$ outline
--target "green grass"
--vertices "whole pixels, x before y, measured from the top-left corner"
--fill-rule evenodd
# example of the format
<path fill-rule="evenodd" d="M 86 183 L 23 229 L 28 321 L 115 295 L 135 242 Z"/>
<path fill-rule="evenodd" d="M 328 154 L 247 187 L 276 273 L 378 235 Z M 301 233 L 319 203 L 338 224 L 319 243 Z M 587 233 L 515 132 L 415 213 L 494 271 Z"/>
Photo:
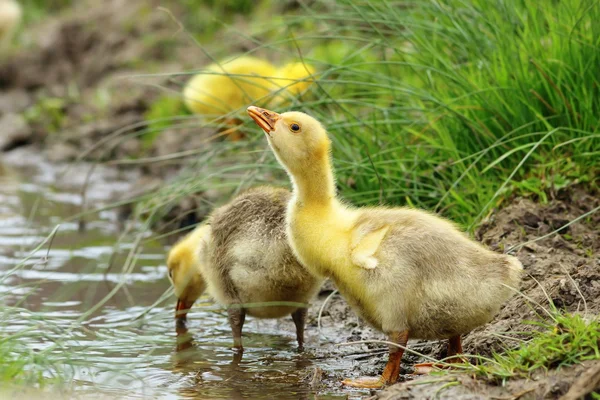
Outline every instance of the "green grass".
<path fill-rule="evenodd" d="M 175 124 L 171 117 L 174 116 L 184 116 L 190 114 L 185 107 L 180 97 L 176 97 L 165 95 L 157 99 L 146 112 L 144 116 L 148 125 L 145 131 L 141 137 L 141 140 L 144 148 L 149 148 L 164 129 L 171 127 Z"/>
<path fill-rule="evenodd" d="M 13 297 L 12 293 L 4 291 L 0 295 L 0 327 L 4 334 L 0 339 L 0 389 L 19 385 L 38 388 L 48 385 L 59 385 L 65 383 L 68 379 L 68 354 L 57 355 L 53 350 L 62 347 L 62 340 L 57 340 L 56 336 L 57 332 L 64 334 L 51 318 L 43 318 L 39 315 L 22 307 L 27 298 L 38 288 L 36 284 L 18 285 L 13 285 L 14 293 L 19 297 Z M 5 269 L 0 277 L 0 286 L 10 282 L 16 272 L 24 268 L 35 252 L 39 250 L 47 243 L 51 244 L 57 229 L 57 227 L 17 265 Z M 41 349 L 40 344 L 44 342 L 53 344 Z M 32 343 L 38 345 L 32 347 Z"/>
<path fill-rule="evenodd" d="M 25 25 L 39 21 L 50 14 L 58 12 L 74 4 L 74 0 L 53 0 L 49 1 L 43 0 L 20 0 L 19 3 L 23 10 L 23 18 Z"/>
<path fill-rule="evenodd" d="M 230 22 L 237 16 L 247 14 L 253 11 L 255 7 L 259 7 L 265 2 L 258 2 L 250 0 L 228 0 L 224 1 L 212 0 L 184 0 L 178 3 L 187 10 L 183 19 L 183 23 L 189 31 L 193 32 L 199 38 L 210 39 L 212 35 L 226 24 Z"/>
<path fill-rule="evenodd" d="M 563 314 L 555 313 L 551 321 L 539 323 L 541 329 L 533 334 L 530 340 L 515 348 L 510 349 L 503 353 L 494 353 L 492 359 L 479 365 L 468 367 L 479 376 L 492 381 L 504 381 L 515 378 L 530 378 L 534 372 L 560 368 L 580 363 L 587 360 L 600 360 L 600 319 L 586 319 L 578 314 Z"/>
<path fill-rule="evenodd" d="M 41 97 L 38 101 L 24 112 L 24 116 L 30 124 L 42 126 L 50 133 L 55 133 L 60 131 L 65 125 L 67 117 L 65 111 L 67 105 L 70 99 L 55 97 Z"/>
<path fill-rule="evenodd" d="M 596 187 L 597 164 L 593 161 L 600 155 L 600 27 L 595 23 L 600 17 L 600 4 L 596 1 L 567 0 L 559 2 L 456 0 L 405 2 L 348 0 L 330 4 L 320 3 L 293 13 L 254 21 L 251 38 L 272 58 L 303 59 L 319 69 L 319 80 L 308 94 L 297 100 L 290 108 L 306 111 L 324 122 L 333 138 L 335 164 L 342 197 L 358 205 L 385 204 L 414 206 L 436 211 L 473 230 L 492 210 L 514 194 L 533 195 L 544 201 L 548 193 L 579 182 Z M 249 120 L 244 128 L 250 138 L 246 148 L 261 150 L 267 146 Z M 269 154 L 258 174 L 269 175 L 277 165 Z M 227 48 L 222 46 L 214 53 L 229 55 Z"/>
<path fill-rule="evenodd" d="M 8 337 L 0 341 L 0 387 L 5 387 L 8 385 L 24 385 L 38 387 L 42 387 L 48 385 L 55 385 L 63 382 L 64 373 L 60 369 L 57 361 L 43 353 L 38 353 L 14 338 Z M 27 332 L 17 332 L 16 337 Z"/>
<path fill-rule="evenodd" d="M 314 104 L 304 104 L 303 108 L 322 119 L 335 137 L 334 153 L 342 185 L 351 177 L 355 187 L 344 187 L 343 195 L 360 204 L 371 204 L 381 201 L 390 204 L 410 204 L 439 211 L 470 227 L 481 220 L 499 200 L 507 197 L 522 181 L 557 176 L 561 182 L 573 170 L 587 171 L 594 166 L 594 158 L 600 154 L 598 127 L 600 88 L 600 30 L 593 21 L 600 17 L 600 5 L 594 1 L 567 1 L 547 3 L 524 1 L 466 1 L 444 0 L 404 4 L 404 8 L 381 2 L 349 1 L 334 14 L 318 16 L 334 29 L 338 18 L 353 22 L 337 29 L 341 39 L 356 30 L 373 41 L 355 51 L 354 60 L 328 69 L 320 85 L 327 96 Z"/>

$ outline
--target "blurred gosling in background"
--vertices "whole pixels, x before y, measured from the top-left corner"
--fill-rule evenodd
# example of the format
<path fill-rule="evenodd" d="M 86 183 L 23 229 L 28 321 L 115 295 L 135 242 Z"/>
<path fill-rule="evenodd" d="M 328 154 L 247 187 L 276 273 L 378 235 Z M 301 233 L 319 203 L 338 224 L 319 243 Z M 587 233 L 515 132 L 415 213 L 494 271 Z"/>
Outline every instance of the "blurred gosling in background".
<path fill-rule="evenodd" d="M 240 119 L 236 117 L 235 113 L 251 104 L 278 106 L 291 103 L 293 99 L 308 89 L 312 82 L 311 76 L 315 73 L 313 66 L 300 62 L 291 62 L 278 68 L 268 61 L 250 56 L 243 56 L 226 62 L 212 64 L 189 80 L 183 91 L 183 95 L 186 106 L 192 113 L 218 119 L 223 118 L 226 123 L 234 127 L 240 124 Z M 239 139 L 239 134 L 236 129 L 232 127 L 230 138 Z"/>
<path fill-rule="evenodd" d="M 6 48 L 9 44 L 22 18 L 22 10 L 19 4 L 14 0 L 0 0 L 0 48 Z"/>

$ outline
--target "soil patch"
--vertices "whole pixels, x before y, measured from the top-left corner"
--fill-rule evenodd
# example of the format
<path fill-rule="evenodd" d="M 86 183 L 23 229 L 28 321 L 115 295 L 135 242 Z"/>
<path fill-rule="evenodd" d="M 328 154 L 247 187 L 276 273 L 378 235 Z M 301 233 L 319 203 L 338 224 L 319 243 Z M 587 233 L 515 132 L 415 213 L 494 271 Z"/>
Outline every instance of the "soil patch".
<path fill-rule="evenodd" d="M 171 77 L 163 74 L 184 72 L 200 68 L 206 61 L 201 50 L 185 32 L 181 32 L 175 20 L 182 11 L 177 2 L 111 0 L 100 2 L 85 0 L 38 26 L 28 27 L 27 35 L 35 40 L 32 44 L 15 52 L 0 62 L 0 116 L 16 114 L 23 115 L 27 122 L 27 135 L 22 134 L 15 138 L 7 137 L 10 143 L 3 143 L 2 149 L 7 150 L 26 144 L 37 144 L 50 160 L 57 162 L 76 160 L 84 154 L 87 160 L 101 161 L 162 155 L 167 150 L 172 152 L 190 149 L 198 132 L 193 121 L 188 128 L 163 134 L 163 138 L 177 136 L 176 140 L 151 141 L 139 134 L 147 127 L 145 114 L 156 99 L 173 88 L 175 97 L 186 77 Z M 137 78 L 133 75 L 159 73 L 163 76 Z M 164 6 L 169 12 L 159 10 L 157 6 Z M 166 169 L 154 171 L 158 175 Z"/>
<path fill-rule="evenodd" d="M 575 384 L 582 387 L 584 391 L 583 395 L 587 395 L 590 391 L 585 391 L 586 383 L 590 382 L 588 371 L 594 371 L 600 367 L 600 361 L 590 361 L 583 364 L 544 373 L 537 373 L 529 380 L 517 380 L 511 381 L 505 386 L 493 386 L 467 376 L 429 377 L 429 383 L 423 384 L 424 379 L 405 382 L 395 385 L 380 393 L 372 398 L 381 400 L 404 399 L 427 399 L 431 398 L 448 399 L 467 399 L 471 400 L 480 399 L 551 399 L 562 398 L 566 400 L 574 400 L 580 397 L 572 397 L 582 392 L 569 390 Z"/>
<path fill-rule="evenodd" d="M 185 20 L 185 10 L 179 1 L 120 0 L 97 1 L 83 0 L 55 15 L 47 18 L 39 25 L 27 27 L 24 33 L 31 43 L 0 60 L 0 151 L 8 152 L 23 146 L 33 146 L 52 163 L 81 161 L 96 162 L 133 161 L 142 158 L 162 157 L 185 151 L 190 155 L 162 163 L 116 164 L 119 169 L 135 170 L 140 177 L 126 201 L 152 191 L 177 175 L 182 168 L 195 158 L 194 151 L 208 151 L 211 147 L 210 139 L 218 130 L 201 128 L 198 118 L 186 114 L 183 106 L 167 116 L 181 118 L 181 122 L 171 125 L 148 123 L 148 112 L 157 99 L 172 97 L 175 104 L 187 76 L 167 75 L 197 70 L 211 60 L 188 33 L 180 29 L 179 21 Z M 189 211 L 211 200 L 200 193 L 193 193 L 180 199 L 155 227 L 157 231 L 164 232 L 197 222 L 205 213 L 195 215 Z M 121 210 L 121 217 L 127 217 L 132 210 L 130 206 Z M 237 43 L 231 51 L 243 50 L 244 43 Z M 177 218 L 183 214 L 190 215 L 182 221 Z M 150 77 L 144 74 L 159 74 Z"/>

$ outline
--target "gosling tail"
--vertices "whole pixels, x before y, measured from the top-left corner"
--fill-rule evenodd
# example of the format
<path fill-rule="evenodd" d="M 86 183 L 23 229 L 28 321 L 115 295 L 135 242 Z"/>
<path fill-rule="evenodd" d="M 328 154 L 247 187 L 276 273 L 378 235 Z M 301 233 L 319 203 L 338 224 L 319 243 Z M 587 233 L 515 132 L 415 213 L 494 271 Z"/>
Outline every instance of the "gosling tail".
<path fill-rule="evenodd" d="M 505 255 L 505 262 L 507 267 L 508 275 L 505 284 L 517 290 L 518 290 L 524 271 L 523 267 L 520 261 L 515 256 Z"/>

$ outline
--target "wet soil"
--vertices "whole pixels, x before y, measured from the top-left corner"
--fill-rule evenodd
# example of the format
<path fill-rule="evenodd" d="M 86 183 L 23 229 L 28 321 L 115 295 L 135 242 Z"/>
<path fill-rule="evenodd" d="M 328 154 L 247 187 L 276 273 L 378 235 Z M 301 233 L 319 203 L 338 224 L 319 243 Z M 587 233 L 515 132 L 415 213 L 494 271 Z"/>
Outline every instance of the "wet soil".
<path fill-rule="evenodd" d="M 171 76 L 196 70 L 210 62 L 210 46 L 199 45 L 179 24 L 185 17 L 184 10 L 178 1 L 114 0 L 100 2 L 85 0 L 37 25 L 28 27 L 23 34 L 25 44 L 0 58 L 0 151 L 10 151 L 23 145 L 34 145 L 52 162 L 77 161 L 109 161 L 138 159 L 206 148 L 206 137 L 215 133 L 217 129 L 203 130 L 197 118 L 181 114 L 182 119 L 177 128 L 164 129 L 157 133 L 143 134 L 149 127 L 146 115 L 152 103 L 161 96 L 177 99 L 187 76 Z M 135 169 L 154 178 L 164 179 L 176 173 L 187 160 L 182 156 L 177 163 L 129 165 L 120 168 Z M 244 51 L 244 40 L 235 40 L 236 48 L 230 51 Z M 158 140 L 150 140 L 148 135 L 158 135 Z M 182 106 L 179 113 L 186 114 Z"/>
<path fill-rule="evenodd" d="M 249 28 L 240 15 L 233 15 L 231 23 L 237 28 L 230 31 L 217 31 L 211 41 L 199 41 L 183 28 L 182 22 L 195 20 L 177 0 L 110 0 L 102 2 L 83 0 L 34 26 L 29 26 L 22 35 L 24 44 L 7 55 L 0 54 L 0 152 L 9 152 L 22 146 L 35 146 L 50 162 L 95 162 L 111 164 L 122 170 L 137 170 L 138 178 L 131 189 L 120 201 L 131 201 L 178 177 L 182 169 L 194 163 L 199 154 L 210 152 L 215 143 L 223 139 L 218 125 L 207 127 L 207 121 L 187 113 L 180 98 L 182 87 L 190 74 L 217 59 L 244 52 L 255 46 L 251 39 L 235 31 L 246 32 Z M 153 229 L 165 233 L 197 222 L 205 216 L 206 211 L 194 212 L 224 193 L 207 195 L 199 190 L 173 200 L 170 211 L 155 221 Z M 147 115 L 156 100 L 169 98 L 179 105 L 167 115 L 178 119 L 171 124 L 151 123 L 152 118 L 167 118 Z M 134 207 L 125 205 L 119 215 L 124 220 L 130 216 Z M 276 7 L 285 7 L 295 2 L 285 1 Z M 155 161 L 156 157 L 166 157 L 166 161 Z M 225 50 L 222 41 L 232 44 Z M 233 165 L 240 160 L 231 159 L 228 164 Z M 259 50 L 256 55 L 264 55 L 265 50 Z"/>
<path fill-rule="evenodd" d="M 581 364 L 559 370 L 552 370 L 546 373 L 538 372 L 533 374 L 532 378 L 528 380 L 511 380 L 504 386 L 491 385 L 483 381 L 464 375 L 457 375 L 442 377 L 431 377 L 427 379 L 428 383 L 423 383 L 426 379 L 420 379 L 402 383 L 393 386 L 371 398 L 373 399 L 386 400 L 399 399 L 464 399 L 475 400 L 494 399 L 499 400 L 504 399 L 508 400 L 525 399 L 554 399 L 575 400 L 589 394 L 596 386 L 589 387 L 590 378 L 588 372 L 597 370 L 600 366 L 600 361 L 589 361 Z M 583 387 L 583 393 L 579 388 Z"/>
<path fill-rule="evenodd" d="M 558 192 L 558 196 L 547 204 L 539 204 L 527 199 L 518 199 L 496 214 L 479 229 L 478 239 L 495 250 L 501 251 L 518 245 L 516 254 L 523 264 L 526 274 L 520 289 L 523 295 L 535 302 L 549 309 L 551 304 L 562 311 L 587 313 L 591 315 L 600 315 L 600 213 L 594 213 L 564 228 L 569 222 L 592 211 L 600 205 L 600 199 L 597 193 L 589 193 L 579 187 Z M 542 310 L 517 294 L 504 308 L 493 325 L 479 331 L 473 332 L 465 342 L 469 349 L 486 355 L 493 349 L 497 349 L 502 343 L 498 340 L 485 339 L 486 333 L 526 331 L 534 328 L 522 321 L 544 314 Z M 541 240 L 538 239 L 556 230 L 560 231 Z"/>

